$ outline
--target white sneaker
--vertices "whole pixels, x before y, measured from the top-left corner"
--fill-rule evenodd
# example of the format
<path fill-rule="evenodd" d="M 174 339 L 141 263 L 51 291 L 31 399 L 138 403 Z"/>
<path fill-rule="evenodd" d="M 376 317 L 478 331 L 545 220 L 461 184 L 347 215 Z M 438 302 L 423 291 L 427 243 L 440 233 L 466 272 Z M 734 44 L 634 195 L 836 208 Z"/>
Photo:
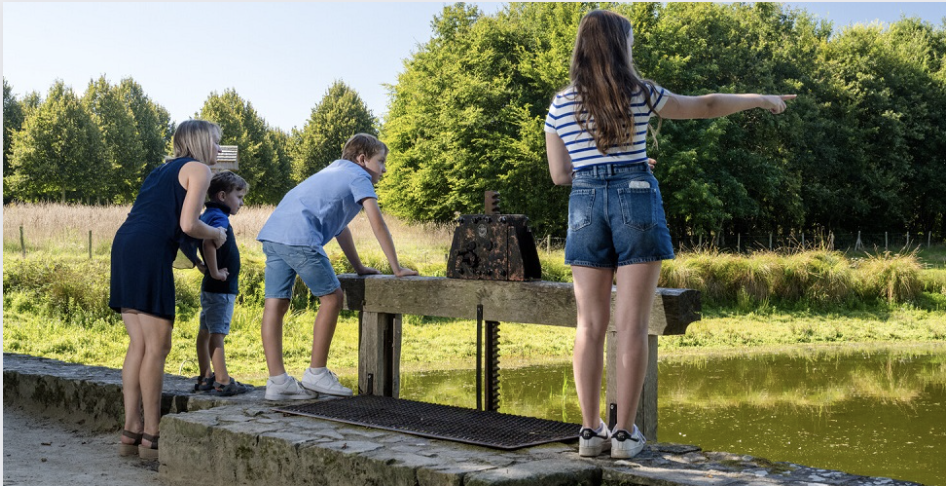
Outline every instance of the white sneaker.
<path fill-rule="evenodd" d="M 579 455 L 582 457 L 595 457 L 611 447 L 610 432 L 603 422 L 599 426 L 597 431 L 590 428 L 582 428 L 579 433 Z"/>
<path fill-rule="evenodd" d="M 267 381 L 265 394 L 264 396 L 266 400 L 286 400 L 309 399 L 317 398 L 318 394 L 305 388 L 292 376 L 288 376 L 288 379 L 282 384 L 275 383 L 271 376 Z"/>
<path fill-rule="evenodd" d="M 302 386 L 312 391 L 322 394 L 337 396 L 353 396 L 352 390 L 341 385 L 335 373 L 327 369 L 323 372 L 319 373 L 312 372 L 310 368 L 306 368 L 301 382 Z"/>
<path fill-rule="evenodd" d="M 629 433 L 625 430 L 619 430 L 612 434 L 611 445 L 611 457 L 614 458 L 626 459 L 633 458 L 642 451 L 647 440 L 635 425 L 633 434 Z"/>

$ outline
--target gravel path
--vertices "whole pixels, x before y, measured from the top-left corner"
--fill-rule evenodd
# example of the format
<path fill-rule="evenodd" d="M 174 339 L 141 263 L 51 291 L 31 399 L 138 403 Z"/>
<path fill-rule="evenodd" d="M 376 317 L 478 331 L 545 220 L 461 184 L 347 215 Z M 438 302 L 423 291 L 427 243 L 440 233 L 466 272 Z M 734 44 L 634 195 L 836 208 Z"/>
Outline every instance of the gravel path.
<path fill-rule="evenodd" d="M 2 418 L 3 426 L 3 486 L 23 485 L 76 486 L 120 486 L 133 485 L 140 486 L 159 485 L 157 469 L 157 462 L 144 462 L 136 457 L 128 458 L 118 456 L 117 449 L 118 433 L 106 434 L 94 434 L 58 420 L 39 416 L 17 406 L 4 406 Z"/>

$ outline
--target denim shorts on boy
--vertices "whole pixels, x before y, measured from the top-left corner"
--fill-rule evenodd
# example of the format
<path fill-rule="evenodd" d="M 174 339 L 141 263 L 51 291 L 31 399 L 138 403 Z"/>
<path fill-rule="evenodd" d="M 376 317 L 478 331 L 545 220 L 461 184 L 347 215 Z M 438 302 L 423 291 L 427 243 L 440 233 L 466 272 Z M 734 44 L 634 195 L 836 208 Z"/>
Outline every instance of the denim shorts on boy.
<path fill-rule="evenodd" d="M 319 297 L 330 294 L 340 287 L 340 283 L 328 258 L 317 248 L 302 246 L 290 246 L 263 240 L 263 251 L 266 256 L 265 277 L 265 298 L 273 298 L 290 299 L 294 285 L 296 274 L 300 277 L 314 296 Z"/>
<path fill-rule="evenodd" d="M 202 291 L 200 295 L 201 308 L 199 322 L 199 329 L 204 330 L 214 334 L 229 334 L 230 326 L 233 314 L 236 294 L 210 292 Z"/>
<path fill-rule="evenodd" d="M 646 163 L 629 164 L 601 164 L 576 171 L 573 178 L 568 211 L 568 227 L 565 254 L 565 264 L 572 265 L 605 268 L 613 268 L 626 265 L 674 258 L 672 244 L 666 222 L 662 200 L 657 181 Z"/>

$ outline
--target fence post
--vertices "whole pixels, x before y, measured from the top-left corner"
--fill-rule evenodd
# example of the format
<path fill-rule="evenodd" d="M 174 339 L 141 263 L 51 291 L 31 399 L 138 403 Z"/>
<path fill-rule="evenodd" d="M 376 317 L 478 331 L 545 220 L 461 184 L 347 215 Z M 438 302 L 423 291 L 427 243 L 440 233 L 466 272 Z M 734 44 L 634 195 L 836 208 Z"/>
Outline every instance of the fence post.
<path fill-rule="evenodd" d="M 551 239 L 551 235 L 549 234 L 546 239 L 546 243 L 547 255 L 550 255 Z"/>
<path fill-rule="evenodd" d="M 773 236 L 771 232 L 769 234 L 769 250 L 772 251 L 773 243 Z"/>
<path fill-rule="evenodd" d="M 909 230 L 906 234 L 906 243 L 905 247 L 908 249 L 910 245 L 910 237 Z"/>
<path fill-rule="evenodd" d="M 738 254 L 741 250 L 741 233 L 737 234 L 737 252 Z"/>
<path fill-rule="evenodd" d="M 89 230 L 89 258 L 92 259 L 92 230 Z"/>
<path fill-rule="evenodd" d="M 801 234 L 801 248 L 803 252 L 805 249 L 805 237 L 803 231 Z"/>
<path fill-rule="evenodd" d="M 21 224 L 19 228 L 20 232 L 20 238 L 22 253 L 23 258 L 27 257 L 26 256 L 25 241 L 24 234 L 24 230 L 22 225 Z"/>
<path fill-rule="evenodd" d="M 889 250 L 888 249 L 888 232 L 885 231 L 885 251 Z"/>

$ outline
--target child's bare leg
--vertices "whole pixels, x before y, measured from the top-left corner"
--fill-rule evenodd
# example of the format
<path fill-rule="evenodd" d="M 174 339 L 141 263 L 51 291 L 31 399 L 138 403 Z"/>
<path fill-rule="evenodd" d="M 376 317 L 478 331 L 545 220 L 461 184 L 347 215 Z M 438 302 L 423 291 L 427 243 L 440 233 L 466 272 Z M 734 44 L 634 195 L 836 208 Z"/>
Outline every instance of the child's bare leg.
<path fill-rule="evenodd" d="M 206 330 L 201 328 L 198 333 L 196 340 L 196 351 L 200 377 L 209 377 L 211 374 L 211 367 L 210 333 Z M 213 369 L 217 369 L 215 365 Z"/>
<path fill-rule="evenodd" d="M 582 426 L 595 429 L 601 424 L 600 411 L 600 398 L 603 368 L 603 351 L 606 332 L 610 317 L 610 306 L 613 277 L 613 269 L 573 266 L 572 268 L 578 315 L 577 329 L 573 355 L 573 369 L 582 417 Z"/>
<path fill-rule="evenodd" d="M 320 305 L 315 320 L 313 332 L 313 336 L 312 353 L 310 365 L 311 368 L 321 368 L 326 366 L 327 362 L 327 358 L 336 327 L 343 301 L 343 293 L 339 287 L 332 293 L 320 297 Z"/>
<path fill-rule="evenodd" d="M 647 337 L 649 320 L 661 267 L 661 261 L 623 266 L 617 270 L 617 297 L 615 301 L 615 318 L 617 358 L 617 388 L 615 396 L 618 406 L 615 430 L 625 430 L 632 431 L 639 404 L 648 363 L 648 352 Z"/>
<path fill-rule="evenodd" d="M 290 299 L 274 298 L 265 299 L 261 328 L 261 336 L 268 369 L 270 376 L 279 376 L 286 372 L 284 365 L 282 344 L 283 332 L 283 319 L 289 308 Z"/>
<path fill-rule="evenodd" d="M 224 342 L 225 334 L 215 333 L 209 334 L 209 350 L 215 375 L 215 382 L 226 385 L 230 383 L 230 377 L 226 367 L 224 347 Z"/>

